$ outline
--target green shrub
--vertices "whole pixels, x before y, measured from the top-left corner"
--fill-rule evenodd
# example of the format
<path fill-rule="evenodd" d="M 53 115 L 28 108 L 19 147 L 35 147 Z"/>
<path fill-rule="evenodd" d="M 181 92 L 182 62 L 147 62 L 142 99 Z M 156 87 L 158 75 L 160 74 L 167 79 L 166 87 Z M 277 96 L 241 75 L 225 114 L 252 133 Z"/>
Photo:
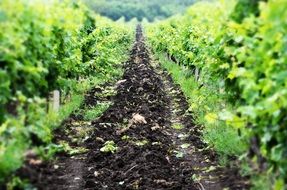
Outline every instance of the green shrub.
<path fill-rule="evenodd" d="M 12 172 L 21 166 L 24 152 L 32 146 L 39 146 L 46 145 L 51 142 L 53 129 L 75 109 L 80 106 L 85 91 L 93 85 L 93 80 L 96 76 L 101 82 L 111 78 L 115 69 L 126 57 L 126 52 L 130 46 L 132 39 L 132 34 L 129 27 L 113 23 L 109 20 L 94 14 L 81 4 L 68 1 L 53 0 L 49 1 L 27 0 L 0 0 L 0 30 L 5 32 L 0 32 L 0 183 Z M 48 104 L 47 99 L 51 90 L 61 90 L 62 98 L 66 104 L 60 113 L 55 114 L 47 113 Z M 72 95 L 72 100 L 66 99 L 66 95 Z"/>
<path fill-rule="evenodd" d="M 149 40 L 155 51 L 165 52 L 174 60 L 189 67 L 192 73 L 200 71 L 199 85 L 214 88 L 220 98 L 224 97 L 230 103 L 223 106 L 222 111 L 214 110 L 209 105 L 205 110 L 206 116 L 213 114 L 217 120 L 222 120 L 230 127 L 249 138 L 256 138 L 259 143 L 260 154 L 250 155 L 255 157 L 262 156 L 266 159 L 274 175 L 286 179 L 287 167 L 286 157 L 287 153 L 286 109 L 287 105 L 287 92 L 286 87 L 287 72 L 286 29 L 287 0 L 270 0 L 266 3 L 255 3 L 253 7 L 249 7 L 252 14 L 243 15 L 244 10 L 238 9 L 239 4 L 235 1 L 222 1 L 200 2 L 191 7 L 184 16 L 180 16 L 149 26 Z M 240 24 L 233 20 L 234 13 L 238 13 Z M 254 143 L 250 150 L 254 152 Z M 228 108 L 229 104 L 233 106 Z"/>

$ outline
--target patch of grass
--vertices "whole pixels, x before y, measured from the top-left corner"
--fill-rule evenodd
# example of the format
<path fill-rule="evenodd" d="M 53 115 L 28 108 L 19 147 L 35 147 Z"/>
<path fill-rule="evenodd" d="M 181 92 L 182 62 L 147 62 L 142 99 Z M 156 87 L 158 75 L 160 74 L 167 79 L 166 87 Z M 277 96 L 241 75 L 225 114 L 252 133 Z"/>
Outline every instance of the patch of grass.
<path fill-rule="evenodd" d="M 206 142 L 214 147 L 220 155 L 224 156 L 231 155 L 236 155 L 238 156 L 245 152 L 247 148 L 246 143 L 242 142 L 243 141 L 238 135 L 237 130 L 234 129 L 226 125 L 226 124 L 222 122 L 218 122 L 213 124 L 209 124 L 205 123 L 205 127 L 203 135 Z"/>
<path fill-rule="evenodd" d="M 202 73 L 200 81 L 196 81 L 192 74 L 188 68 L 184 66 L 180 66 L 169 60 L 162 54 L 157 54 L 156 56 L 163 67 L 171 74 L 173 79 L 175 83 L 179 84 L 181 88 L 188 100 L 190 107 L 189 109 L 192 113 L 195 118 L 196 124 L 204 126 L 203 133 L 203 140 L 216 150 L 222 157 L 222 163 L 226 163 L 226 159 L 228 155 L 240 155 L 247 150 L 247 142 L 239 136 L 236 129 L 228 125 L 224 122 L 215 120 L 213 123 L 208 122 L 205 116 L 209 113 L 221 113 L 224 108 L 232 107 L 226 103 L 225 99 L 227 98 L 225 94 L 220 92 L 220 86 L 213 86 L 217 83 L 209 82 L 205 82 L 209 80 L 205 78 L 204 71 Z"/>
<path fill-rule="evenodd" d="M 41 159 L 46 161 L 51 160 L 53 159 L 55 154 L 61 152 L 65 151 L 64 150 L 62 145 L 58 144 L 51 143 L 46 146 L 35 147 L 34 150 L 36 153 Z"/>
<path fill-rule="evenodd" d="M 71 94 L 70 99 L 65 101 L 65 104 L 61 105 L 60 109 L 58 113 L 51 110 L 47 113 L 44 123 L 47 127 L 46 128 L 51 130 L 45 132 L 45 136 L 52 137 L 52 131 L 60 126 L 63 121 L 67 118 L 81 106 L 84 100 L 84 92 L 88 91 L 92 87 L 104 83 L 107 78 L 99 78 L 93 77 L 85 80 L 80 84 L 79 83 L 74 86 L 75 90 Z M 63 147 L 62 145 L 58 145 L 51 143 L 46 144 L 48 145 L 37 147 L 35 148 L 37 153 L 42 159 L 47 160 L 53 159 L 53 155 L 57 152 L 64 151 Z M 85 114 L 85 119 L 90 120 L 94 117 L 96 117 L 102 113 L 106 109 L 107 105 L 99 104 L 99 106 L 94 107 Z M 70 153 L 75 154 L 80 153 L 86 150 L 73 150 L 71 149 Z M 86 131 L 79 131 L 79 135 L 83 135 L 87 133 Z"/>
<path fill-rule="evenodd" d="M 68 103 L 64 105 L 60 108 L 59 117 L 60 122 L 67 118 L 72 112 L 78 108 L 79 108 L 82 103 L 84 99 L 85 98 L 81 95 L 75 94 L 74 96 L 73 94 L 71 101 Z"/>
<path fill-rule="evenodd" d="M 102 113 L 106 111 L 108 109 L 111 104 L 106 102 L 104 103 L 98 103 L 97 105 L 87 109 L 84 114 L 84 120 L 89 121 L 93 120 L 97 118 L 102 115 Z"/>
<path fill-rule="evenodd" d="M 116 92 L 115 87 L 106 87 L 102 93 L 97 96 L 101 97 L 105 97 L 112 96 L 116 95 Z"/>
<path fill-rule="evenodd" d="M 12 176 L 10 181 L 6 184 L 6 189 L 9 190 L 19 189 L 32 190 L 34 189 L 31 184 L 30 184 L 28 180 L 22 179 L 20 177 L 16 176 Z"/>
<path fill-rule="evenodd" d="M 75 155 L 86 153 L 88 151 L 87 149 L 83 147 L 79 147 L 73 148 L 70 146 L 68 142 L 62 141 L 61 140 L 60 145 L 66 153 L 67 153 L 72 156 Z"/>

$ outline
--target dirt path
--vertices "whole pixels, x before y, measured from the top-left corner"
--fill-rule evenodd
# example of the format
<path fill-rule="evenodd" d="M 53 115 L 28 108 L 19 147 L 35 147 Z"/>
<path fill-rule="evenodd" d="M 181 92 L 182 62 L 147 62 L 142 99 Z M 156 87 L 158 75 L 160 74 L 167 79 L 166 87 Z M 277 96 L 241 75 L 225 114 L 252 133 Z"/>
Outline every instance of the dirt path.
<path fill-rule="evenodd" d="M 41 189 L 91 189 L 126 190 L 130 189 L 155 190 L 165 189 L 176 190 L 201 190 L 246 189 L 244 182 L 234 170 L 219 167 L 216 154 L 212 151 L 205 148 L 206 146 L 200 139 L 200 129 L 192 124 L 192 116 L 187 112 L 188 104 L 178 86 L 174 85 L 170 76 L 151 60 L 144 39 L 141 27 L 137 27 L 136 41 L 132 50 L 130 59 L 125 66 L 125 72 L 123 78 L 114 87 L 117 93 L 112 96 L 99 96 L 104 90 L 114 88 L 106 85 L 103 89 L 93 89 L 86 98 L 85 105 L 96 104 L 100 101 L 112 101 L 112 105 L 100 118 L 92 122 L 83 122 L 83 118 L 72 116 L 66 123 L 65 130 L 58 132 L 57 141 L 64 139 L 74 148 L 86 148 L 88 152 L 72 156 L 66 155 L 58 155 L 58 159 L 52 163 L 40 165 L 36 167 L 27 165 L 20 173 L 30 179 L 34 185 Z M 84 131 L 84 135 L 78 135 L 77 131 Z M 66 137 L 69 133 L 71 137 Z M 78 140 L 73 141 L 74 137 Z"/>
<path fill-rule="evenodd" d="M 202 129 L 198 126 L 194 125 L 192 114 L 188 111 L 189 107 L 188 103 L 183 93 L 180 89 L 180 86 L 175 84 L 168 72 L 164 70 L 156 63 L 153 64 L 157 72 L 164 82 L 164 87 L 170 102 L 170 107 L 171 113 L 170 117 L 172 132 L 171 136 L 175 149 L 176 156 L 181 160 L 181 164 L 192 168 L 193 171 L 192 176 L 196 189 L 217 190 L 239 190 L 248 189 L 248 180 L 241 177 L 237 169 L 235 168 L 224 167 L 219 164 L 218 155 L 201 140 L 201 133 Z"/>

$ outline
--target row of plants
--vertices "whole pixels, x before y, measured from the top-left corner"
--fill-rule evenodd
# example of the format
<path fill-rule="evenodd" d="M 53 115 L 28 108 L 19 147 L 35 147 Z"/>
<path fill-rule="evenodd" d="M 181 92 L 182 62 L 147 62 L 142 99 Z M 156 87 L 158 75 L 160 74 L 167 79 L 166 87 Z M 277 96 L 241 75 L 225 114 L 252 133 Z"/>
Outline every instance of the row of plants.
<path fill-rule="evenodd" d="M 0 5 L 0 123 L 0 184 L 14 171 L 21 167 L 26 151 L 35 147 L 42 148 L 44 152 L 48 152 L 52 138 L 52 131 L 74 110 L 80 106 L 85 92 L 94 85 L 110 79 L 119 71 L 115 68 L 120 67 L 120 63 L 126 59 L 127 53 L 133 39 L 133 35 L 129 26 L 112 22 L 93 13 L 80 3 L 56 0 L 47 1 L 33 0 L 1 0 Z M 54 90 L 59 90 L 61 94 L 61 100 L 64 105 L 57 114 L 49 110 L 49 94 Z"/>
<path fill-rule="evenodd" d="M 150 44 L 155 52 L 164 52 L 171 59 L 189 70 L 189 76 L 195 75 L 196 89 L 191 93 L 195 99 L 190 101 L 191 109 L 197 117 L 199 124 L 215 126 L 219 134 L 222 126 L 236 131 L 237 140 L 240 139 L 241 143 L 248 145 L 248 149 L 242 149 L 237 156 L 248 161 L 249 169 L 249 174 L 259 173 L 271 176 L 268 180 L 261 180 L 258 189 L 284 189 L 284 185 L 287 180 L 287 163 L 286 159 L 287 153 L 287 130 L 286 126 L 287 88 L 287 24 L 286 20 L 287 12 L 287 0 L 281 0 L 258 1 L 235 0 L 227 1 L 209 1 L 196 3 L 182 16 L 176 16 L 167 20 L 147 25 L 147 31 Z M 207 143 L 215 146 L 217 141 L 222 141 L 222 138 L 216 138 Z M 268 182 L 272 183 L 272 188 L 263 184 Z M 209 92 L 210 96 L 202 92 Z M 227 150 L 226 154 L 233 153 Z"/>

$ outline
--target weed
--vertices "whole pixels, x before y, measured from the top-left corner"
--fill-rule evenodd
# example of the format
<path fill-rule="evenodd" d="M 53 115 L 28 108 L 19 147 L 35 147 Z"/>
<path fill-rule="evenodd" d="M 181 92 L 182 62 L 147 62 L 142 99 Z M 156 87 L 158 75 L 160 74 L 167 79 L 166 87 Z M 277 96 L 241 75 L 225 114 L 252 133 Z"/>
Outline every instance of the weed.
<path fill-rule="evenodd" d="M 222 112 L 222 105 L 228 106 L 225 100 L 225 96 L 217 92 L 217 88 L 211 84 L 206 84 L 199 89 L 200 84 L 194 78 L 186 67 L 177 65 L 170 61 L 162 54 L 156 54 L 156 56 L 159 60 L 163 67 L 170 73 L 175 82 L 179 84 L 186 97 L 188 98 L 188 102 L 190 106 L 189 110 L 192 112 L 195 117 L 195 122 L 199 125 L 205 126 L 203 130 L 203 140 L 216 149 L 222 157 L 222 163 L 226 163 L 226 158 L 230 155 L 239 155 L 245 151 L 247 147 L 245 140 L 239 137 L 236 130 L 232 127 L 228 126 L 226 123 L 215 120 L 216 121 L 212 123 L 207 121 L 205 117 L 207 113 L 213 112 L 218 113 Z M 182 129 L 183 126 L 179 124 L 174 124 L 171 128 L 178 129 Z"/>
<path fill-rule="evenodd" d="M 103 144 L 105 145 L 99 150 L 102 152 L 103 152 L 110 153 L 108 152 L 115 153 L 118 149 L 118 148 L 115 143 L 114 141 L 107 141 Z"/>
<path fill-rule="evenodd" d="M 175 151 L 177 150 L 173 151 L 176 155 L 174 155 L 178 158 L 183 158 L 184 157 L 184 153 L 180 151 Z"/>
<path fill-rule="evenodd" d="M 147 140 L 140 140 L 142 141 L 137 141 L 133 142 L 135 143 L 135 145 L 139 146 L 143 146 L 149 143 L 148 142 Z"/>
<path fill-rule="evenodd" d="M 92 107 L 85 111 L 84 116 L 84 120 L 89 121 L 94 120 L 100 116 L 104 111 L 106 111 L 111 104 L 106 102 L 104 103 L 99 103 L 95 106 Z"/>
<path fill-rule="evenodd" d="M 87 152 L 87 149 L 83 147 L 80 147 L 74 148 L 69 145 L 70 144 L 64 141 L 61 141 L 60 144 L 60 146 L 62 146 L 64 151 L 68 153 L 68 154 L 72 156 L 75 155 L 82 154 Z"/>
<path fill-rule="evenodd" d="M 54 154 L 58 153 L 59 152 L 63 152 L 64 150 L 63 146 L 61 145 L 59 145 L 52 143 L 48 144 L 47 146 L 43 146 L 37 147 L 35 149 L 36 154 L 42 159 L 48 161 L 46 160 L 51 160 L 53 158 Z"/>
<path fill-rule="evenodd" d="M 26 180 L 24 180 L 16 176 L 12 176 L 11 180 L 6 184 L 6 189 L 9 190 L 20 189 L 31 190 L 35 190 L 35 188 L 33 188 L 31 184 L 28 184 L 30 183 Z"/>
<path fill-rule="evenodd" d="M 180 130 L 184 128 L 185 127 L 181 124 L 178 123 L 174 124 L 171 126 L 173 129 Z"/>
<path fill-rule="evenodd" d="M 131 136 L 125 135 L 124 136 L 123 135 L 121 139 L 125 141 L 127 141 L 131 138 L 129 137 Z"/>

